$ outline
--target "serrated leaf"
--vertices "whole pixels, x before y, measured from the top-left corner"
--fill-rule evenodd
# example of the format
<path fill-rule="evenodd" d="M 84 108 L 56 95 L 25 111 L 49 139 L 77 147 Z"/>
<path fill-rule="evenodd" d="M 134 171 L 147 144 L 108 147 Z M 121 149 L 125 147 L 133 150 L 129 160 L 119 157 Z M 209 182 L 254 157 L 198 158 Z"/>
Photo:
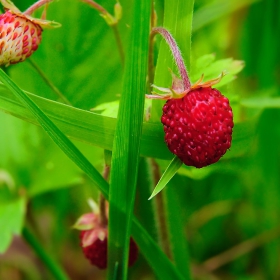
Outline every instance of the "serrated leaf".
<path fill-rule="evenodd" d="M 26 203 L 24 198 L 19 198 L 19 199 L 0 205 L 0 229 L 1 227 L 0 236 L 0 253 L 4 253 L 9 246 L 11 242 L 14 235 L 20 235 L 23 224 L 25 213 L 25 209 Z"/>
<path fill-rule="evenodd" d="M 220 87 L 230 82 L 236 78 L 235 75 L 241 71 L 244 67 L 244 62 L 239 60 L 235 60 L 231 58 L 223 59 L 214 61 L 214 54 L 206 55 L 199 58 L 196 63 L 194 69 L 191 74 L 191 78 L 192 82 L 196 82 L 200 78 L 203 73 L 204 77 L 204 82 L 218 77 L 223 71 L 226 75 L 222 79 L 215 87 Z"/>
<path fill-rule="evenodd" d="M 157 184 L 150 197 L 149 200 L 151 199 L 163 189 L 173 177 L 177 172 L 182 165 L 184 163 L 176 156 L 175 156 L 165 171 Z"/>

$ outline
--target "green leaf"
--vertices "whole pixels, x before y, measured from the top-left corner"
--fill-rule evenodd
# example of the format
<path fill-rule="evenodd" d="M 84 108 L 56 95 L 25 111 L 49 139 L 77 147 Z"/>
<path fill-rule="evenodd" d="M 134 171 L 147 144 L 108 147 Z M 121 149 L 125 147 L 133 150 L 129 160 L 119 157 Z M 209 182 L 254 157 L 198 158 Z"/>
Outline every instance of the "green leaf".
<path fill-rule="evenodd" d="M 193 32 L 197 31 L 201 28 L 205 26 L 222 17 L 232 13 L 253 3 L 258 1 L 260 0 L 239 0 L 231 1 L 217 0 L 219 1 L 214 1 L 204 6 L 200 9 L 195 12 L 193 18 Z"/>
<path fill-rule="evenodd" d="M 112 150 L 113 138 L 115 132 L 116 120 L 117 119 L 104 116 L 72 107 L 25 92 L 46 114 L 65 134 L 71 138 L 97 146 L 108 150 Z M 144 123 L 143 127 L 140 153 L 144 156 L 167 159 L 171 159 L 172 155 L 168 150 L 164 140 L 162 124 L 160 123 Z M 0 110 L 18 117 L 34 124 L 39 124 L 37 120 L 31 112 L 26 108 L 20 102 L 15 96 L 2 85 L 0 85 Z"/>
<path fill-rule="evenodd" d="M 226 75 L 222 79 L 215 87 L 221 87 L 235 79 L 235 75 L 241 71 L 244 67 L 244 61 L 234 60 L 231 58 L 223 59 L 215 61 L 215 55 L 211 54 L 209 55 L 203 55 L 202 57 L 198 58 L 193 69 L 192 68 L 191 77 L 192 82 L 196 82 L 200 78 L 203 73 L 204 77 L 204 81 L 219 77 L 223 71 Z"/>
<path fill-rule="evenodd" d="M 26 202 L 24 198 L 19 198 L 19 199 L 6 203 L 0 205 L 0 229 L 1 227 L 0 236 L 0 253 L 4 253 L 9 246 L 12 240 L 14 234 L 15 235 L 20 235 L 24 221 L 25 211 Z"/>
<path fill-rule="evenodd" d="M 116 279 L 127 279 L 128 259 L 131 221 L 134 205 L 140 150 L 140 145 L 143 121 L 147 71 L 148 67 L 148 59 L 150 24 L 151 1 L 140 1 L 134 0 L 133 13 L 131 27 L 130 42 L 125 63 L 125 70 L 123 82 L 123 87 L 120 101 L 120 105 L 113 145 L 109 195 L 109 237 L 108 241 L 109 257 L 108 261 L 109 265 L 108 279 L 112 279 L 115 271 L 115 265 L 118 264 L 118 267 Z"/>
<path fill-rule="evenodd" d="M 184 163 L 176 156 L 175 156 L 163 174 L 156 186 L 151 195 L 149 199 L 151 199 L 163 189 L 173 177 L 177 172 L 182 165 Z"/>

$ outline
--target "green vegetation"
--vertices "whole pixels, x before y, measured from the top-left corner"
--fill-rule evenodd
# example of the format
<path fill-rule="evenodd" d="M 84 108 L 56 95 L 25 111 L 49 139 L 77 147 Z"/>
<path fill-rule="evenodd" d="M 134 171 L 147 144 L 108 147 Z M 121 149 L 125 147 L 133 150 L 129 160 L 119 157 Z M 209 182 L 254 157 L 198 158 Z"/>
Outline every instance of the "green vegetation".
<path fill-rule="evenodd" d="M 109 26 L 112 18 L 108 16 L 104 20 L 94 8 L 81 1 L 60 0 L 49 4 L 46 18 L 61 23 L 61 28 L 43 31 L 43 38 L 38 50 L 27 61 L 0 69 L 0 275 L 0 279 L 129 279 L 244 280 L 279 279 L 280 193 L 280 127 L 279 54 L 280 41 L 276 39 L 280 31 L 280 3 L 276 0 L 257 1 L 253 0 L 200 0 L 167 0 L 143 1 L 120 0 L 122 16 L 117 25 Z M 193 84 L 204 74 L 204 80 L 217 78 L 224 70 L 227 74 L 216 87 L 230 100 L 234 115 L 234 123 L 232 147 L 219 162 L 201 169 L 182 165 L 167 149 L 160 117 L 164 101 L 145 99 L 145 94 L 150 94 L 152 83 L 160 87 L 171 87 L 170 69 L 177 74 L 177 69 L 166 43 L 158 34 L 155 38 L 152 57 L 149 49 L 151 16 L 157 26 L 163 26 L 173 35 L 180 48 Z M 87 199 L 98 201 L 100 193 L 109 201 L 109 246 L 108 269 L 103 271 L 91 266 L 80 248 L 79 232 L 72 227 L 80 216 L 91 211 Z M 140 253 L 136 264 L 127 270 L 129 238 L 131 234 L 138 245 Z M 14 4 L 23 11 L 33 4 L 33 0 L 13 0 Z M 97 2 L 113 16 L 115 2 L 111 0 Z M 110 167 L 109 180 L 103 174 L 105 164 Z M 154 67 L 154 81 L 146 81 L 153 75 L 150 58 Z M 43 7 L 34 13 L 40 18 Z M 155 196 L 149 200 L 159 180 Z"/>

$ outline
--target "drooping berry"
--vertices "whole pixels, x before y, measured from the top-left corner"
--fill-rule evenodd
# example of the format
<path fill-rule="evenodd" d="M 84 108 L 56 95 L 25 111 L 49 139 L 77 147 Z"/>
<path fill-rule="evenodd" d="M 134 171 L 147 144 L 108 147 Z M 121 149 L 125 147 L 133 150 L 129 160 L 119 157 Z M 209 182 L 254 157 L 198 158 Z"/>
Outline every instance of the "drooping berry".
<path fill-rule="evenodd" d="M 233 122 L 233 114 L 228 99 L 217 90 L 210 87 L 201 87 L 199 88 L 190 90 L 183 98 L 173 99 L 169 99 L 165 104 L 163 108 L 163 114 L 160 121 L 164 124 L 165 140 L 170 151 L 177 156 L 187 165 L 199 168 L 209 165 L 218 161 L 231 146 Z"/>
<path fill-rule="evenodd" d="M 96 266 L 101 269 L 106 269 L 107 267 L 107 236 L 102 240 L 96 237 L 95 241 L 91 244 L 87 246 L 83 247 L 81 242 L 81 244 L 85 257 L 90 261 L 92 265 Z M 131 266 L 134 264 L 137 259 L 138 255 L 138 248 L 136 244 L 132 238 L 130 240 L 129 261 L 128 265 Z M 82 241 L 84 236 L 86 233 L 86 231 L 81 231 L 80 237 Z"/>
<path fill-rule="evenodd" d="M 9 10 L 0 16 L 0 65 L 7 65 L 17 63 L 23 61 L 30 56 L 33 52 L 37 50 L 42 38 L 42 29 L 40 25 L 32 21 L 23 15 L 15 14 Z"/>
<path fill-rule="evenodd" d="M 95 211 L 96 212 L 83 214 L 78 220 L 74 226 L 75 229 L 81 230 L 80 237 L 80 245 L 86 258 L 90 261 L 92 265 L 96 266 L 101 269 L 107 269 L 107 252 L 108 244 L 107 246 L 108 234 L 108 228 L 107 221 L 102 220 L 100 213 Z M 134 264 L 137 259 L 138 255 L 138 248 L 134 240 L 130 237 L 130 241 L 129 260 L 128 265 L 131 266 Z"/>

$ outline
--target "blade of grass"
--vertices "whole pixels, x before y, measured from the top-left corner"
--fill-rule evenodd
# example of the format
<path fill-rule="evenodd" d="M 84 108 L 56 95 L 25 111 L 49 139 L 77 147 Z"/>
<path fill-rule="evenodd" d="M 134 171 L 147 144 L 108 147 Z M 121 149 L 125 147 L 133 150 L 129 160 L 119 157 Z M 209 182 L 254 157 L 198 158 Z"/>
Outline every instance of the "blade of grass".
<path fill-rule="evenodd" d="M 102 116 L 98 114 L 72 107 L 25 92 L 31 100 L 33 100 L 60 129 L 64 133 L 70 138 L 103 148 L 103 149 L 112 150 L 113 138 L 115 131 L 116 119 L 110 117 Z M 140 151 L 142 156 L 151 157 L 160 159 L 171 160 L 173 156 L 169 151 L 164 141 L 164 134 L 161 122 L 156 123 L 144 123 L 141 139 L 141 146 Z M 230 152 L 223 157 L 228 158 L 239 156 L 245 153 L 247 148 L 256 134 L 256 128 L 259 117 L 235 124 L 233 136 L 233 143 Z M 30 111 L 8 90 L 0 83 L 0 110 L 36 125 L 40 125 L 38 121 Z"/>
<path fill-rule="evenodd" d="M 140 1 L 134 0 L 131 29 L 130 42 L 126 59 L 123 85 L 112 153 L 111 183 L 109 193 L 109 247 L 108 262 L 109 266 L 108 279 L 113 279 L 115 263 L 118 263 L 118 274 L 116 279 L 127 279 L 127 275 L 129 244 L 132 212 L 133 212 L 135 196 L 140 150 L 140 144 L 144 111 L 144 104 L 146 89 L 146 81 L 148 62 L 149 34 L 151 6 L 151 1 Z"/>
<path fill-rule="evenodd" d="M 25 92 L 52 120 L 65 134 L 74 139 L 94 145 L 108 150 L 112 150 L 114 133 L 115 133 L 116 119 L 91 112 L 72 107 L 50 100 Z M 163 131 L 161 123 L 144 123 L 141 142 L 141 155 L 151 157 L 166 159 L 171 159 L 172 155 L 168 150 L 164 141 Z M 38 121 L 30 111 L 22 105 L 20 101 L 9 91 L 0 84 L 0 110 L 13 115 L 27 121 L 38 125 Z"/>
<path fill-rule="evenodd" d="M 150 197 L 149 200 L 153 198 L 156 195 L 164 188 L 177 172 L 178 170 L 182 165 L 183 164 L 181 160 L 176 156 L 175 156 L 167 168 L 157 184 Z"/>
<path fill-rule="evenodd" d="M 74 163 L 82 169 L 86 171 L 86 174 L 90 174 L 90 177 L 95 185 L 100 188 L 103 193 L 108 194 L 108 185 L 100 174 L 83 155 L 76 147 L 66 136 L 66 135 L 59 130 L 55 125 L 47 116 L 17 85 L 6 75 L 2 69 L 0 69 L 0 79 L 7 88 L 11 90 L 26 107 L 28 109 L 33 113 L 36 119 L 51 138 L 65 153 Z"/>

